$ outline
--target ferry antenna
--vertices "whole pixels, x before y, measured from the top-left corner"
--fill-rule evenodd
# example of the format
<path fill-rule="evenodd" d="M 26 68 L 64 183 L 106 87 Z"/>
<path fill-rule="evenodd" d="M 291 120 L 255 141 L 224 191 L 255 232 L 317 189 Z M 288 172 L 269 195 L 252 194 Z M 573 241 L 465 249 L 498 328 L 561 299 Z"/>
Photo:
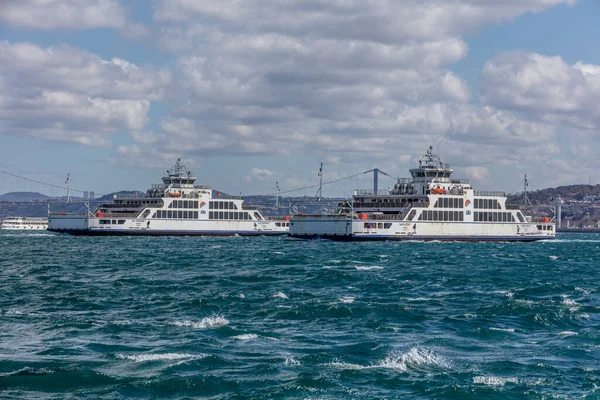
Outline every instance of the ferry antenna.
<path fill-rule="evenodd" d="M 524 188 L 523 205 L 527 206 L 531 206 L 532 205 L 530 200 L 528 196 L 528 189 L 527 189 L 529 184 L 527 179 L 527 175 L 525 173 L 524 182 Z"/>
<path fill-rule="evenodd" d="M 320 179 L 319 188 L 316 195 L 317 201 L 322 201 L 323 197 L 322 198 L 323 192 L 322 193 L 323 179 L 323 163 L 320 164 L 320 168 L 318 174 L 318 175 Z"/>

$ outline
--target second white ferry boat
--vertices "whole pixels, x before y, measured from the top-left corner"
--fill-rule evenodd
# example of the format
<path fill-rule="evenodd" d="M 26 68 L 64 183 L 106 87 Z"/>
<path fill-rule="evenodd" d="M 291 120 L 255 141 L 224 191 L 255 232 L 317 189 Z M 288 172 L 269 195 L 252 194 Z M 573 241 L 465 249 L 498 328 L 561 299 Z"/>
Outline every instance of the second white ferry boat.
<path fill-rule="evenodd" d="M 0 222 L 0 229 L 7 230 L 46 230 L 48 227 L 48 219 L 44 218 L 24 217 L 8 217 Z"/>
<path fill-rule="evenodd" d="M 267 235 L 286 235 L 289 230 L 289 217 L 277 220 L 265 218 L 257 208 L 243 205 L 244 200 L 238 197 L 222 196 L 217 191 L 217 196 L 213 198 L 211 186 L 195 185 L 196 178 L 177 159 L 176 165 L 162 179 L 163 183 L 154 185 L 142 196 L 121 195 L 116 197 L 112 203 L 100 204 L 95 211 L 81 214 L 49 213 L 48 231 L 87 235 L 199 235 L 220 236 L 237 235 L 244 236 Z"/>
<path fill-rule="evenodd" d="M 419 163 L 419 167 L 410 170 L 413 179 L 400 179 L 391 190 L 355 190 L 352 201 L 341 203 L 333 214 L 321 215 L 293 215 L 290 227 L 290 236 L 298 238 L 322 238 L 338 240 L 429 240 L 452 241 L 532 241 L 555 238 L 556 232 L 554 218 L 525 216 L 518 206 L 507 205 L 505 192 L 476 191 L 466 180 L 451 179 L 453 171 L 449 165 L 443 163 L 430 147 Z"/>

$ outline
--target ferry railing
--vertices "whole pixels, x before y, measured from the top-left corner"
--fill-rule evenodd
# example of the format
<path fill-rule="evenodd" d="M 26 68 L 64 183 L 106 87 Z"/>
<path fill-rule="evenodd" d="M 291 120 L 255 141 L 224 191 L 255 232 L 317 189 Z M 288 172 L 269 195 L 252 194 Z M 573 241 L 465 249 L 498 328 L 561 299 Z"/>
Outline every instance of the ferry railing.
<path fill-rule="evenodd" d="M 371 220 L 399 220 L 403 218 L 401 214 L 376 214 L 362 213 L 368 215 L 368 219 Z"/>
<path fill-rule="evenodd" d="M 506 193 L 502 191 L 479 191 L 475 190 L 474 192 L 475 196 L 485 196 L 502 197 L 506 197 Z"/>
<path fill-rule="evenodd" d="M 98 215 L 98 214 L 94 217 L 98 218 L 106 219 L 117 218 L 137 218 L 138 214 L 137 212 L 135 213 L 102 213 Z"/>
<path fill-rule="evenodd" d="M 242 199 L 242 196 L 229 195 L 225 195 L 221 194 L 220 195 L 216 195 L 211 198 L 211 200 L 217 201 L 220 200 L 238 200 Z"/>
<path fill-rule="evenodd" d="M 197 189 L 203 189 L 207 190 L 211 189 L 211 186 L 207 185 L 203 185 L 177 184 L 172 184 L 168 185 L 162 184 L 152 184 L 150 189 L 160 190 L 164 190 L 170 187 L 174 188 Z"/>
<path fill-rule="evenodd" d="M 377 191 L 365 189 L 358 189 L 354 190 L 354 195 L 371 195 L 375 196 L 380 195 L 389 195 L 389 190 L 387 189 L 378 189 Z"/>
<path fill-rule="evenodd" d="M 354 203 L 353 207 L 356 209 L 374 209 L 395 208 L 400 208 L 405 209 L 403 208 L 418 207 L 426 207 L 428 203 L 424 202 L 415 202 L 411 203 L 403 203 L 399 204 L 391 203 Z"/>
<path fill-rule="evenodd" d="M 538 223 L 551 223 L 555 222 L 554 218 L 548 217 L 531 217 L 529 222 Z"/>

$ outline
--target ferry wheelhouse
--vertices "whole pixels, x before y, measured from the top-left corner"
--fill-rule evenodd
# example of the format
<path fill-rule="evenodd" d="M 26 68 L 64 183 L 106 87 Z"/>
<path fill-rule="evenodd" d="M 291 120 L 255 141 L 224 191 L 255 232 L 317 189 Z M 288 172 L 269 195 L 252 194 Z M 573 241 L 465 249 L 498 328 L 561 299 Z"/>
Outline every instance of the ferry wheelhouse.
<path fill-rule="evenodd" d="M 5 219 L 0 222 L 0 229 L 13 230 L 46 230 L 48 227 L 48 219 L 44 218 L 22 217 L 10 217 Z"/>
<path fill-rule="evenodd" d="M 245 206 L 241 197 L 224 196 L 219 193 L 214 197 L 210 186 L 195 184 L 196 179 L 178 159 L 176 164 L 162 179 L 162 184 L 155 184 L 143 195 L 115 195 L 113 202 L 101 204 L 92 212 L 81 214 L 49 213 L 48 227 L 49 231 L 89 235 L 211 235 L 216 236 L 239 235 L 243 236 L 260 235 L 280 235 L 287 234 L 289 229 L 289 218 L 276 220 L 265 218 L 256 207 Z"/>
<path fill-rule="evenodd" d="M 460 241 L 531 241 L 554 238 L 556 233 L 554 218 L 525 216 L 518 206 L 506 204 L 506 193 L 497 191 L 478 191 L 471 187 L 467 180 L 451 178 L 453 171 L 448 164 L 442 163 L 439 156 L 433 153 L 431 148 L 421 157 L 418 167 L 410 170 L 412 178 L 398 179 L 392 189 L 378 190 L 375 184 L 374 190 L 355 190 L 352 200 L 340 204 L 332 215 L 293 215 L 290 227 L 290 236 L 298 238 L 325 238 L 339 240 L 437 240 Z"/>

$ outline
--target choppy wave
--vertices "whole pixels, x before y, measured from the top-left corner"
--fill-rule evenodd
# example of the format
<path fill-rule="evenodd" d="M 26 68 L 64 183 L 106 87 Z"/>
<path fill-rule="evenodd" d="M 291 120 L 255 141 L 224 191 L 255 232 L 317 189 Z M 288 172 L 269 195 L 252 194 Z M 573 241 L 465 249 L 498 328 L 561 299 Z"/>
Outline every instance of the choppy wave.
<path fill-rule="evenodd" d="M 385 268 L 381 266 L 355 266 L 356 270 L 362 271 L 377 270 L 381 270 Z"/>
<path fill-rule="evenodd" d="M 257 339 L 259 335 L 255 334 L 241 334 L 239 335 L 233 336 L 232 339 L 243 340 L 250 340 Z"/>
<path fill-rule="evenodd" d="M 338 299 L 342 303 L 344 303 L 349 304 L 354 302 L 355 301 L 355 297 L 353 296 L 344 296 Z"/>
<path fill-rule="evenodd" d="M 521 383 L 519 379 L 515 377 L 509 377 L 487 376 L 477 376 L 473 378 L 473 383 L 485 385 L 490 386 L 503 386 L 508 383 L 517 384 Z"/>
<path fill-rule="evenodd" d="M 34 238 L 23 235 L 2 235 L 0 255 L 0 396 L 29 400 L 65 398 L 236 398 L 240 393 L 249 398 L 329 398 L 333 399 L 428 398 L 597 398 L 600 294 L 597 283 L 600 235 L 566 234 L 560 240 L 543 243 L 427 243 L 298 241 L 285 238 L 112 237 L 38 236 Z"/>
<path fill-rule="evenodd" d="M 0 378 L 4 377 L 15 376 L 36 376 L 49 375 L 55 373 L 55 371 L 51 369 L 47 368 L 39 368 L 25 367 L 18 370 L 6 372 L 0 372 Z"/>
<path fill-rule="evenodd" d="M 118 353 L 114 356 L 119 359 L 132 361 L 139 362 L 162 361 L 182 360 L 199 359 L 204 358 L 208 355 L 202 354 L 178 353 L 146 354 L 148 353 L 136 354 L 126 354 Z"/>
<path fill-rule="evenodd" d="M 198 321 L 185 320 L 183 321 L 177 321 L 173 323 L 175 326 L 184 327 L 191 327 L 197 329 L 212 329 L 221 327 L 227 325 L 230 321 L 223 317 L 219 315 L 213 315 L 215 316 L 206 317 Z"/>
<path fill-rule="evenodd" d="M 447 369 L 450 367 L 450 362 L 443 357 L 435 353 L 430 349 L 426 349 L 415 347 L 404 353 L 395 353 L 387 356 L 382 360 L 368 365 L 364 365 L 335 361 L 328 364 L 336 368 L 354 370 L 377 369 L 390 369 L 402 372 L 406 372 L 411 368 L 428 367 L 435 367 Z"/>

